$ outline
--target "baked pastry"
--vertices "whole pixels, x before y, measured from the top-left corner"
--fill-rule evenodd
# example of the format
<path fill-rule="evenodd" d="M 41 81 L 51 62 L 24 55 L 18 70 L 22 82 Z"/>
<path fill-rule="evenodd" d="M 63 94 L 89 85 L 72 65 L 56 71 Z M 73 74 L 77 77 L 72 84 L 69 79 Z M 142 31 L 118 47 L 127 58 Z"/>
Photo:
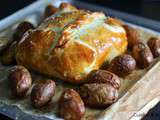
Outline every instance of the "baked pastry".
<path fill-rule="evenodd" d="M 76 83 L 80 83 L 84 81 L 90 71 L 97 69 L 106 61 L 109 61 L 116 56 L 123 53 L 127 47 L 127 42 L 126 33 L 119 21 L 113 18 L 107 17 L 101 12 L 92 12 L 83 10 L 79 10 L 72 6 L 67 4 L 62 4 L 59 9 L 55 14 L 44 20 L 38 28 L 34 30 L 30 30 L 24 34 L 23 38 L 19 43 L 17 47 L 16 59 L 18 64 L 22 65 L 30 69 L 32 69 L 44 74 L 60 78 L 69 82 Z"/>

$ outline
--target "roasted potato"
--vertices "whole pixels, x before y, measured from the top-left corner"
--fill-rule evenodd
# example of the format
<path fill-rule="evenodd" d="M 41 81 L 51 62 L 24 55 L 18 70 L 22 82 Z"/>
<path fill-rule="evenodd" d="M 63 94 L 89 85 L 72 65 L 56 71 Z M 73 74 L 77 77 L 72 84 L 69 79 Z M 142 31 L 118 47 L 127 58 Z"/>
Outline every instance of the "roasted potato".
<path fill-rule="evenodd" d="M 137 63 L 137 66 L 140 68 L 145 68 L 149 66 L 152 62 L 153 60 L 153 56 L 151 50 L 142 43 L 140 43 L 134 46 L 132 51 L 132 55 L 135 59 Z"/>
<path fill-rule="evenodd" d="M 16 62 L 15 58 L 16 54 L 16 50 L 18 42 L 20 41 L 23 35 L 26 31 L 30 29 L 34 29 L 34 26 L 30 23 L 25 21 L 21 23 L 20 23 L 16 29 L 14 34 L 13 35 L 13 40 L 10 42 L 9 43 L 0 53 L 0 57 L 2 64 L 6 65 L 15 64 Z"/>
<path fill-rule="evenodd" d="M 114 88 L 114 87 L 109 84 L 103 83 L 93 83 L 89 84 L 82 84 L 84 85 L 80 86 L 79 91 L 80 95 L 82 98 L 85 104 L 91 107 L 100 108 L 106 107 L 111 104 L 115 102 L 117 100 L 118 96 L 118 90 Z"/>
<path fill-rule="evenodd" d="M 29 72 L 25 67 L 21 66 L 15 66 L 11 71 L 10 76 L 9 74 L 9 79 L 11 83 L 11 87 L 12 89 L 13 95 L 20 97 L 21 97 L 25 96 L 27 92 L 31 86 L 32 82 L 32 80 L 31 76 Z"/>
<path fill-rule="evenodd" d="M 120 85 L 120 80 L 118 76 L 113 73 L 110 72 L 105 70 L 95 70 L 90 73 L 88 78 L 90 83 L 106 83 L 112 85 L 114 88 L 119 89 Z"/>
<path fill-rule="evenodd" d="M 54 81 L 52 80 L 44 80 L 36 84 L 33 88 L 31 92 L 31 101 L 32 105 L 36 108 L 39 108 L 45 105 L 51 100 L 55 93 L 55 88 L 56 86 Z"/>
<path fill-rule="evenodd" d="M 128 48 L 132 49 L 132 47 L 136 44 L 140 42 L 140 36 L 136 29 L 132 27 L 127 25 L 123 25 L 124 28 L 127 34 L 128 46 Z"/>
<path fill-rule="evenodd" d="M 7 47 L 9 46 L 7 45 L 10 45 L 12 41 L 8 36 L 0 36 L 0 55 L 2 51 Z"/>
<path fill-rule="evenodd" d="M 30 29 L 34 29 L 34 25 L 31 23 L 27 21 L 24 21 L 20 23 L 17 27 L 13 35 L 13 40 L 19 42 L 22 38 L 22 37 L 26 31 L 28 31 Z"/>
<path fill-rule="evenodd" d="M 9 65 L 17 63 L 16 62 L 16 61 L 15 57 L 16 53 L 17 42 L 15 41 L 7 45 L 7 47 L 2 50 L 0 54 L 0 59 L 2 64 L 5 65 Z"/>
<path fill-rule="evenodd" d="M 134 58 L 130 55 L 126 54 L 125 54 L 118 56 L 113 59 L 110 64 L 108 70 L 112 72 L 121 77 L 124 77 L 131 73 L 136 67 L 136 62 Z"/>
<path fill-rule="evenodd" d="M 44 18 L 46 18 L 54 14 L 58 11 L 58 8 L 54 7 L 53 5 L 49 4 L 45 9 L 44 14 Z"/>
<path fill-rule="evenodd" d="M 160 56 L 160 39 L 158 38 L 152 37 L 152 39 L 151 37 L 147 43 L 149 47 L 150 48 L 152 53 L 154 57 L 155 58 Z"/>
<path fill-rule="evenodd" d="M 75 90 L 71 89 L 66 89 L 68 90 L 65 90 L 61 97 L 59 102 L 60 116 L 66 120 L 81 120 L 81 119 L 83 116 L 85 112 L 85 107 L 83 102 L 81 98 L 77 92 Z"/>

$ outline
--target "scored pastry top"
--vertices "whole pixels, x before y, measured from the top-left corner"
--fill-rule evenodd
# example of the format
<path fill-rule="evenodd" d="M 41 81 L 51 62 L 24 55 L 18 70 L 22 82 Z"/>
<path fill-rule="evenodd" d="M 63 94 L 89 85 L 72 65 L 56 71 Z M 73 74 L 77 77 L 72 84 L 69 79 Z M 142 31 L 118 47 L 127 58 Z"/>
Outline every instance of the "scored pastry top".
<path fill-rule="evenodd" d="M 19 43 L 17 50 L 17 54 L 16 56 L 18 64 L 20 64 L 44 74 L 57 77 L 65 80 L 71 82 L 76 83 L 83 82 L 88 74 L 90 72 L 95 69 L 99 69 L 99 68 L 104 62 L 112 60 L 116 56 L 123 53 L 127 47 L 127 42 L 126 33 L 121 24 L 118 20 L 110 17 L 106 17 L 103 13 L 99 12 L 92 12 L 83 10 L 79 10 L 73 7 L 61 5 L 59 9 L 55 14 L 44 20 L 42 24 L 38 28 L 34 30 L 30 30 L 24 35 L 22 39 Z"/>

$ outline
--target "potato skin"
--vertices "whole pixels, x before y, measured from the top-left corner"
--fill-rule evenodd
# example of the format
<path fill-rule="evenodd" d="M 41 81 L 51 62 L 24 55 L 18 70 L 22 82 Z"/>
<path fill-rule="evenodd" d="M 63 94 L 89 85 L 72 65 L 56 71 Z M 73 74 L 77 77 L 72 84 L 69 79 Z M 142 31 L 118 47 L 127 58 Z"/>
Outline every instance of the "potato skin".
<path fill-rule="evenodd" d="M 21 23 L 17 26 L 17 27 L 13 35 L 13 40 L 6 46 L 7 47 L 3 49 L 0 54 L 1 58 L 0 57 L 2 64 L 6 65 L 15 64 L 16 62 L 15 58 L 16 54 L 16 50 L 18 42 L 20 41 L 23 35 L 26 31 L 30 29 L 34 29 L 34 26 L 29 22 L 25 21 Z"/>
<path fill-rule="evenodd" d="M 39 108 L 45 105 L 51 100 L 55 93 L 55 88 L 56 86 L 54 81 L 52 80 L 44 80 L 36 84 L 33 88 L 31 92 L 31 100 L 32 104 L 35 108 Z"/>
<path fill-rule="evenodd" d="M 125 54 L 118 56 L 113 59 L 110 64 L 108 70 L 114 73 L 120 77 L 124 77 L 131 73 L 136 67 L 136 62 L 134 58 L 130 55 L 126 54 Z"/>
<path fill-rule="evenodd" d="M 19 42 L 22 38 L 25 32 L 29 30 L 30 29 L 34 29 L 34 25 L 31 23 L 27 21 L 24 21 L 20 23 L 17 27 L 13 35 L 13 40 Z"/>
<path fill-rule="evenodd" d="M 17 42 L 15 41 L 13 41 L 13 42 L 7 45 L 6 48 L 3 49 L 0 54 L 0 59 L 2 64 L 5 65 L 9 65 L 17 63 L 16 62 L 16 57 L 15 59 L 16 53 Z"/>
<path fill-rule="evenodd" d="M 111 104 L 115 102 L 118 98 L 118 90 L 116 89 L 112 86 L 108 84 L 102 83 L 98 84 L 96 83 L 92 83 L 90 84 L 86 84 L 82 85 L 79 89 L 80 96 L 81 96 L 85 104 L 91 107 L 100 108 L 108 107 Z"/>
<path fill-rule="evenodd" d="M 151 50 L 142 43 L 140 43 L 134 46 L 132 51 L 132 55 L 135 59 L 137 63 L 137 65 L 138 67 L 143 69 L 144 68 L 148 67 L 152 62 L 153 60 L 153 56 Z"/>
<path fill-rule="evenodd" d="M 21 97 L 25 96 L 27 92 L 31 86 L 32 82 L 32 80 L 31 76 L 29 72 L 25 67 L 21 66 L 15 66 L 11 71 L 9 78 L 10 82 L 11 80 L 11 85 L 12 91 L 14 96 Z"/>
<path fill-rule="evenodd" d="M 112 85 L 114 88 L 119 89 L 120 87 L 120 80 L 118 76 L 113 73 L 110 72 L 105 70 L 95 70 L 91 72 L 88 78 L 89 79 L 89 83 L 104 83 Z"/>
<path fill-rule="evenodd" d="M 66 89 L 62 95 L 59 102 L 60 116 L 66 120 L 81 120 L 81 119 L 83 116 L 85 112 L 85 107 L 83 102 L 81 98 L 77 92 L 75 90 L 71 89 Z"/>
<path fill-rule="evenodd" d="M 136 44 L 140 42 L 140 36 L 136 29 L 132 27 L 127 25 L 123 25 L 124 28 L 127 34 L 128 46 L 128 48 L 132 49 L 132 47 Z"/>
<path fill-rule="evenodd" d="M 58 8 L 54 7 L 54 6 L 50 4 L 46 6 L 44 13 L 44 18 L 46 18 L 54 14 L 58 11 Z"/>
<path fill-rule="evenodd" d="M 155 58 L 160 56 L 160 39 L 158 38 L 152 37 L 152 39 L 151 37 L 147 43 L 149 47 L 150 48 L 152 53 L 154 57 Z"/>

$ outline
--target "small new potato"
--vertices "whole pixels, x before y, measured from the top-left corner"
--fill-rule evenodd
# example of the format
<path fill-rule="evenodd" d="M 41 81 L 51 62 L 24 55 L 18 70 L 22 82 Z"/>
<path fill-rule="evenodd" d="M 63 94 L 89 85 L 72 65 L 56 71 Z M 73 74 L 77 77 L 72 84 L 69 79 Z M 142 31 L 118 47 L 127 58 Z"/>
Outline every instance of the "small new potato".
<path fill-rule="evenodd" d="M 138 32 L 135 28 L 132 27 L 127 25 L 123 25 L 124 28 L 127 34 L 128 47 L 132 49 L 134 45 L 135 45 L 140 42 L 140 36 Z"/>
<path fill-rule="evenodd" d="M 0 36 L 0 55 L 2 51 L 11 44 L 12 40 L 7 36 Z"/>
<path fill-rule="evenodd" d="M 30 29 L 34 29 L 34 25 L 31 23 L 27 21 L 24 21 L 20 23 L 17 27 L 13 35 L 13 40 L 19 42 L 22 38 L 25 32 L 29 30 Z"/>
<path fill-rule="evenodd" d="M 9 78 L 10 82 L 11 82 L 11 86 L 12 90 L 14 96 L 21 97 L 25 96 L 27 92 L 31 86 L 32 82 L 32 80 L 31 76 L 29 72 L 25 67 L 21 66 L 15 66 L 11 71 Z"/>
<path fill-rule="evenodd" d="M 153 56 L 151 50 L 142 43 L 140 43 L 134 46 L 132 51 L 132 55 L 135 59 L 139 68 L 143 68 L 142 69 L 147 67 L 151 64 L 153 60 Z"/>
<path fill-rule="evenodd" d="M 15 56 L 16 52 L 17 42 L 15 41 L 13 42 L 6 46 L 7 47 L 3 49 L 0 54 L 0 59 L 2 64 L 4 65 L 8 65 L 15 64 L 16 63 Z"/>
<path fill-rule="evenodd" d="M 56 86 L 54 81 L 52 80 L 44 80 L 36 84 L 33 88 L 31 92 L 31 101 L 32 105 L 36 108 L 39 108 L 49 103 L 50 99 L 51 100 L 55 93 L 55 88 Z"/>
<path fill-rule="evenodd" d="M 113 73 L 110 72 L 105 70 L 95 70 L 91 72 L 88 78 L 89 79 L 89 83 L 104 83 L 112 85 L 114 88 L 119 89 L 120 87 L 120 80 L 118 76 Z"/>
<path fill-rule="evenodd" d="M 118 90 L 116 89 L 112 86 L 108 84 L 104 83 L 92 83 L 90 84 L 85 84 L 81 86 L 80 85 L 79 91 L 80 95 L 82 98 L 85 104 L 91 107 L 100 108 L 108 107 L 110 105 L 115 102 L 118 98 Z"/>
<path fill-rule="evenodd" d="M 136 66 L 136 62 L 134 58 L 130 55 L 126 54 L 125 54 L 118 56 L 113 59 L 110 64 L 108 70 L 114 73 L 120 77 L 124 77 L 131 73 L 134 69 L 135 71 Z"/>
<path fill-rule="evenodd" d="M 21 23 L 20 23 L 16 29 L 13 35 L 13 40 L 1 51 L 0 56 L 0 57 L 2 64 L 6 65 L 15 64 L 16 62 L 15 58 L 16 54 L 16 50 L 18 42 L 22 39 L 22 37 L 26 31 L 30 29 L 34 29 L 34 26 L 30 23 L 25 21 Z"/>
<path fill-rule="evenodd" d="M 155 58 L 160 56 L 160 39 L 158 38 L 152 37 L 152 39 L 151 37 L 147 43 L 149 47 L 150 48 L 152 53 L 154 57 Z"/>
<path fill-rule="evenodd" d="M 81 98 L 77 92 L 75 90 L 71 89 L 66 89 L 62 95 L 59 102 L 60 116 L 66 120 L 81 120 L 81 119 L 84 115 L 85 111 L 85 107 L 83 102 Z"/>
<path fill-rule="evenodd" d="M 44 18 L 50 17 L 51 15 L 55 14 L 58 10 L 59 9 L 53 6 L 54 5 L 49 4 L 45 9 L 44 14 Z"/>

